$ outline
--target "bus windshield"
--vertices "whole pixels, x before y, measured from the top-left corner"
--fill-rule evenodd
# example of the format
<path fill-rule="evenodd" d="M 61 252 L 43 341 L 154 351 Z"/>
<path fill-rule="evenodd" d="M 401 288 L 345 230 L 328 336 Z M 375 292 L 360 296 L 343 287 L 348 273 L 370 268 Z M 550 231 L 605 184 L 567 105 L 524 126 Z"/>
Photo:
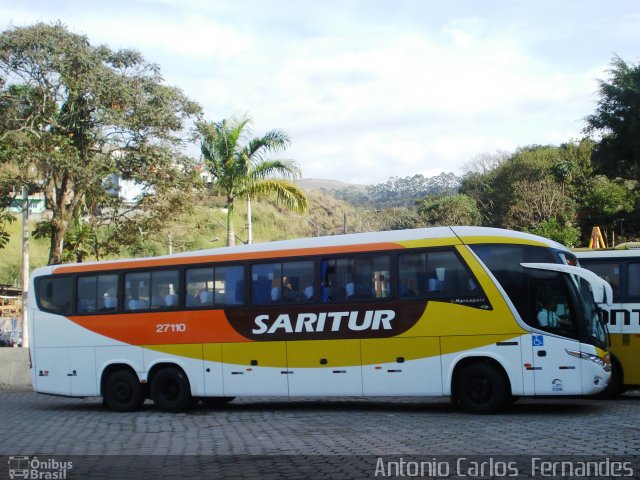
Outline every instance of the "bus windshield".
<path fill-rule="evenodd" d="M 601 322 L 599 311 L 594 302 L 593 293 L 587 281 L 574 275 L 564 273 L 524 268 L 522 264 L 541 262 L 542 263 L 567 264 L 567 258 L 548 248 L 525 245 L 503 245 L 471 245 L 472 249 L 497 279 L 524 322 L 532 327 L 569 338 L 575 339 L 606 348 L 607 342 L 606 333 Z"/>

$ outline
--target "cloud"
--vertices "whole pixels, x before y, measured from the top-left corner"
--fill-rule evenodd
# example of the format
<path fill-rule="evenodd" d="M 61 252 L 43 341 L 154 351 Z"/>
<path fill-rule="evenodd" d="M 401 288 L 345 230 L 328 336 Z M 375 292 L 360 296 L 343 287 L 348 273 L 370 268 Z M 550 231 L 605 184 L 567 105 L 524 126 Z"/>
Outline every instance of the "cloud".
<path fill-rule="evenodd" d="M 230 2 L 150 0 L 130 3 L 119 0 L 80 10 L 72 0 L 56 2 L 55 8 L 43 0 L 28 0 L 8 7 L 5 17 L 19 23 L 60 18 L 73 30 L 87 34 L 92 42 L 139 49 L 147 59 L 160 64 L 165 79 L 202 104 L 210 121 L 245 112 L 252 114 L 256 136 L 276 127 L 290 132 L 294 143 L 285 156 L 298 160 L 306 177 L 325 177 L 361 183 L 383 182 L 389 177 L 455 171 L 477 154 L 532 144 L 561 143 L 580 136 L 582 118 L 593 110 L 598 77 L 603 79 L 612 51 L 624 57 L 640 39 L 636 14 L 623 5 L 601 6 L 600 2 L 569 1 L 567 5 L 544 0 L 533 6 L 520 3 L 496 8 L 471 2 L 451 4 L 405 0 L 391 4 L 356 0 L 333 6 L 315 2 L 241 0 Z"/>

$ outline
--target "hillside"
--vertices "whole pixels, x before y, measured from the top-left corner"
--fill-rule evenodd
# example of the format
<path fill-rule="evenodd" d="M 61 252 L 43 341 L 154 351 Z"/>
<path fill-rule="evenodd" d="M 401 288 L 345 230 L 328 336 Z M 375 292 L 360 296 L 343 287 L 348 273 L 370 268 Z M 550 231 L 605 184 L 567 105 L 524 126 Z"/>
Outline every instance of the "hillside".
<path fill-rule="evenodd" d="M 334 191 L 348 189 L 352 189 L 358 191 L 365 191 L 368 185 L 356 184 L 351 184 L 335 180 L 325 179 L 305 178 L 296 181 L 297 184 L 306 191 L 320 191 L 318 190 Z"/>

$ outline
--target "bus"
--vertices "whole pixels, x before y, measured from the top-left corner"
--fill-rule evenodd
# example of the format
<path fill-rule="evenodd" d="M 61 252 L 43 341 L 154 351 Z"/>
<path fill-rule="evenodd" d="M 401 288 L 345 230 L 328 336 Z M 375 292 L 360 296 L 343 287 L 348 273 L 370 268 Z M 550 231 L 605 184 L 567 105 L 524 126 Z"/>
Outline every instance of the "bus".
<path fill-rule="evenodd" d="M 604 318 L 610 333 L 610 347 L 612 366 L 610 385 L 599 395 L 604 398 L 613 398 L 630 388 L 640 386 L 640 242 L 631 242 L 618 245 L 615 249 L 575 251 L 581 266 L 594 272 L 610 283 L 613 290 L 613 305 L 604 307 Z"/>
<path fill-rule="evenodd" d="M 524 395 L 592 395 L 606 387 L 610 374 L 606 329 L 598 314 L 597 304 L 611 299 L 611 287 L 598 276 L 574 265 L 576 257 L 562 245 L 540 237 L 512 231 L 477 227 L 440 227 L 423 229 L 331 236 L 228 247 L 149 258 L 48 266 L 33 270 L 29 300 L 31 373 L 34 391 L 65 396 L 100 396 L 113 411 L 135 411 L 149 398 L 161 411 L 180 412 L 197 401 L 218 405 L 241 396 L 450 396 L 455 404 L 467 412 L 493 413 Z M 540 322 L 543 305 L 553 319 Z"/>

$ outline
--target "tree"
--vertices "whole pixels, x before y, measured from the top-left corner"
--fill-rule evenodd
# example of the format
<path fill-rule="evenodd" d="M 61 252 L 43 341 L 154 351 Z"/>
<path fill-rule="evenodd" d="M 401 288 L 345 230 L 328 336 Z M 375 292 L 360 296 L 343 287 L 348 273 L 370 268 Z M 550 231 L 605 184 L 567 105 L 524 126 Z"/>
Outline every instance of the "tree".
<path fill-rule="evenodd" d="M 525 180 L 518 181 L 513 184 L 513 199 L 505 216 L 504 223 L 505 228 L 528 230 L 538 229 L 541 224 L 554 220 L 560 225 L 568 227 L 573 225 L 576 220 L 576 203 L 562 191 L 561 186 L 552 179 L 547 178 L 542 180 L 533 181 Z"/>
<path fill-rule="evenodd" d="M 603 175 L 596 175 L 588 181 L 581 199 L 582 208 L 580 213 L 581 225 L 585 234 L 591 231 L 592 227 L 596 225 L 613 229 L 623 221 L 632 232 L 637 228 L 634 221 L 633 213 L 640 198 L 637 188 L 637 181 L 617 179 L 612 180 Z"/>
<path fill-rule="evenodd" d="M 419 202 L 417 210 L 421 220 L 428 226 L 478 225 L 482 224 L 482 216 L 474 200 L 469 196 L 461 194 L 432 197 L 428 197 Z"/>
<path fill-rule="evenodd" d="M 238 118 L 234 117 L 216 122 L 199 122 L 198 131 L 201 138 L 201 150 L 204 161 L 215 182 L 215 186 L 224 194 L 227 213 L 227 246 L 235 245 L 234 210 L 234 203 L 237 198 L 247 199 L 251 197 L 275 197 L 276 201 L 287 208 L 300 212 L 306 211 L 307 199 L 303 190 L 293 183 L 287 180 L 299 177 L 299 169 L 294 161 L 265 159 L 265 154 L 283 151 L 289 145 L 290 141 L 286 133 L 280 130 L 271 130 L 261 137 L 254 138 L 242 143 L 250 133 L 248 128 L 251 121 L 249 117 L 243 116 Z M 276 174 L 285 178 L 274 178 Z"/>
<path fill-rule="evenodd" d="M 628 64 L 619 57 L 615 55 L 611 62 L 609 71 L 610 77 L 608 81 L 599 81 L 598 93 L 599 97 L 595 113 L 586 117 L 586 123 L 585 132 L 590 134 L 597 133 L 602 135 L 595 157 L 595 162 L 601 172 L 611 177 L 619 177 L 635 179 L 640 179 L 640 64 Z"/>
<path fill-rule="evenodd" d="M 17 164 L 14 185 L 27 185 L 31 191 L 43 190 L 52 218 L 44 227 L 51 238 L 49 264 L 62 262 L 65 237 L 76 219 L 92 225 L 87 219 L 100 217 L 94 225 L 105 226 L 103 234 L 116 242 L 130 241 L 139 229 L 152 227 L 190 203 L 187 193 L 195 180 L 192 166 L 179 152 L 181 145 L 180 135 L 185 120 L 200 113 L 200 106 L 186 98 L 180 90 L 163 84 L 159 68 L 146 62 L 138 52 L 131 50 L 112 51 L 106 46 L 92 46 L 86 37 L 72 33 L 60 24 L 48 25 L 40 23 L 33 26 L 11 28 L 0 35 L 0 72 L 3 76 L 0 110 L 0 162 Z M 135 181 L 140 186 L 140 194 L 133 203 L 126 204 L 116 195 L 109 194 L 109 177 Z"/>
<path fill-rule="evenodd" d="M 476 202 L 485 220 L 485 224 L 496 227 L 508 227 L 515 228 L 520 226 L 517 218 L 513 216 L 513 203 L 518 203 L 525 185 L 530 186 L 540 184 L 550 185 L 557 176 L 564 192 L 565 182 L 569 182 L 572 175 L 577 174 L 579 163 L 576 157 L 583 159 L 579 154 L 583 149 L 574 148 L 570 144 L 565 147 L 545 146 L 530 146 L 520 148 L 506 159 L 501 158 L 492 163 L 484 162 L 479 167 L 474 164 L 467 166 L 472 169 L 466 173 L 461 184 L 460 192 L 472 197 Z M 495 165 L 493 169 L 486 170 L 483 165 Z"/>
<path fill-rule="evenodd" d="M 536 228 L 525 229 L 531 233 L 551 239 L 569 247 L 573 247 L 577 246 L 580 240 L 580 229 L 573 226 L 561 225 L 557 220 L 552 218 L 541 222 Z"/>
<path fill-rule="evenodd" d="M 396 177 L 390 177 L 385 183 L 368 186 L 366 190 L 371 200 L 371 206 L 375 208 L 384 208 L 407 207 L 414 205 L 416 201 L 428 195 L 443 195 L 456 193 L 461 180 L 451 172 L 447 173 L 443 172 L 438 175 L 433 177 L 425 177 L 420 174 L 404 178 Z"/>

